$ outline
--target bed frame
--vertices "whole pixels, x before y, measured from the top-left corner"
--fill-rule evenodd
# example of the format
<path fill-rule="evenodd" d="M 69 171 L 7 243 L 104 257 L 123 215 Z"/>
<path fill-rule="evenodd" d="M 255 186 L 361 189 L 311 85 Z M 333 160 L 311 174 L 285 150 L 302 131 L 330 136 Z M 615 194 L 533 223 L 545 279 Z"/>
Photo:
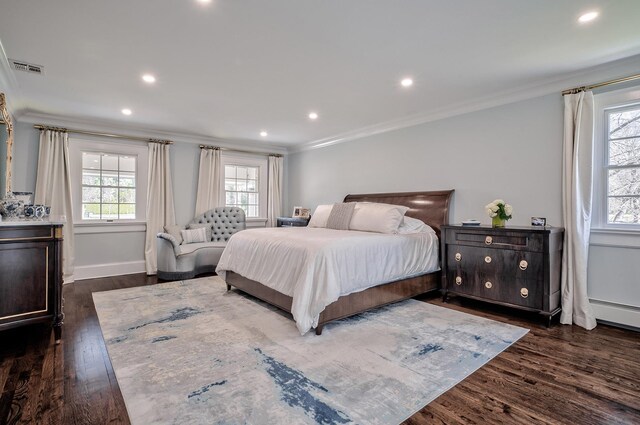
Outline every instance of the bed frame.
<path fill-rule="evenodd" d="M 441 272 L 437 271 L 432 273 L 379 285 L 362 291 L 341 297 L 330 305 L 320 314 L 318 324 L 315 330 L 316 334 L 320 335 L 326 323 L 351 316 L 368 310 L 437 290 L 441 288 Z M 375 202 L 401 205 L 409 207 L 406 215 L 423 221 L 435 230 L 439 238 L 441 225 L 449 223 L 449 206 L 454 190 L 440 191 L 393 193 L 347 195 L 343 202 Z M 232 286 L 257 298 L 291 313 L 292 298 L 276 291 L 258 282 L 251 280 L 231 271 L 226 271 L 226 288 L 230 290 Z"/>

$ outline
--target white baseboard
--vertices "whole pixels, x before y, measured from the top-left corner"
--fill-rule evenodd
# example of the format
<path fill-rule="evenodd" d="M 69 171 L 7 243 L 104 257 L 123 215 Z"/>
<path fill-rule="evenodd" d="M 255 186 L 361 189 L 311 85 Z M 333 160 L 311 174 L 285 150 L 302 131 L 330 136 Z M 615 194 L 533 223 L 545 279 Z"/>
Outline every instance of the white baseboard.
<path fill-rule="evenodd" d="M 144 259 L 139 261 L 101 264 L 82 266 L 76 266 L 74 273 L 74 281 L 76 282 L 80 280 L 97 278 L 114 276 L 141 273 L 146 272 L 145 263 Z"/>
<path fill-rule="evenodd" d="M 638 307 L 625 305 L 604 301 L 591 299 L 590 303 L 596 318 L 613 324 L 619 324 L 625 326 L 632 327 L 640 329 L 640 308 Z"/>

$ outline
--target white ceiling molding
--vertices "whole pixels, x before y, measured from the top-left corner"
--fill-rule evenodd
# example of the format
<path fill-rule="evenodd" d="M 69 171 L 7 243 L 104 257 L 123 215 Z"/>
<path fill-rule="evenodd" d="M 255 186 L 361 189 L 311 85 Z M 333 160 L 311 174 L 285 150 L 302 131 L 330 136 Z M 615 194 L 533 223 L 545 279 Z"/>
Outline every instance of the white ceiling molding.
<path fill-rule="evenodd" d="M 555 93 L 561 96 L 561 91 L 566 89 L 598 82 L 603 79 L 618 78 L 637 73 L 640 69 L 640 54 L 631 57 L 582 70 L 559 77 L 551 78 L 544 82 L 535 84 L 516 91 L 502 92 L 489 97 L 472 100 L 468 102 L 433 111 L 429 111 L 358 129 L 330 137 L 309 142 L 289 148 L 289 152 L 293 153 L 328 147 L 334 145 L 397 130 L 473 112 L 500 106 Z"/>
<path fill-rule="evenodd" d="M 152 129 L 145 129 L 124 125 L 120 122 L 110 123 L 100 120 L 93 120 L 63 117 L 28 111 L 19 115 L 19 123 L 40 124 L 80 130 L 118 134 L 147 138 L 170 140 L 178 143 L 201 144 L 213 145 L 225 148 L 245 150 L 260 153 L 272 153 L 287 154 L 285 147 L 264 144 L 260 145 L 251 141 L 233 140 L 227 140 L 201 135 L 167 131 L 160 131 Z"/>

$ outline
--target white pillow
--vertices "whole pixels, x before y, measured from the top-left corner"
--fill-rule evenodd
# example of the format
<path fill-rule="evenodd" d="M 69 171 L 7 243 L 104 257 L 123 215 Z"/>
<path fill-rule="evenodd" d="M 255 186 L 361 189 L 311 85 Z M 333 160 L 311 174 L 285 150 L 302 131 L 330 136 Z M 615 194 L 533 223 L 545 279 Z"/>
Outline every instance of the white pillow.
<path fill-rule="evenodd" d="M 355 207 L 349 227 L 350 230 L 367 231 L 372 232 L 393 234 L 397 232 L 404 215 L 409 208 L 404 206 L 378 203 L 358 202 Z"/>
<path fill-rule="evenodd" d="M 436 233 L 433 229 L 422 221 L 421 220 L 406 216 L 404 216 L 402 224 L 398 227 L 398 234 L 404 234 L 427 233 Z"/>
<path fill-rule="evenodd" d="M 181 234 L 183 238 L 185 244 L 196 243 L 207 242 L 207 236 L 206 229 L 203 227 L 200 228 L 181 230 Z"/>
<path fill-rule="evenodd" d="M 328 205 L 318 205 L 313 213 L 307 227 L 326 228 L 328 219 L 331 212 L 333 208 L 333 203 Z"/>

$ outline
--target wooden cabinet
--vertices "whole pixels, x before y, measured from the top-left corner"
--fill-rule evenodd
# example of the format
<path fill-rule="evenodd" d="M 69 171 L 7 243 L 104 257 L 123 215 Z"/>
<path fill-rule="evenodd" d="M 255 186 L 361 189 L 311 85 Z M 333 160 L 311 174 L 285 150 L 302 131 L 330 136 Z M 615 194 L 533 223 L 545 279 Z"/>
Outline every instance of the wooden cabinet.
<path fill-rule="evenodd" d="M 311 218 L 293 217 L 277 217 L 277 227 L 306 227 L 310 219 Z"/>
<path fill-rule="evenodd" d="M 63 320 L 62 305 L 62 225 L 43 222 L 5 222 L 0 224 L 0 330 L 41 322 L 49 322 L 54 328 L 56 340 L 61 339 L 61 328 Z"/>
<path fill-rule="evenodd" d="M 515 227 L 495 228 L 488 226 L 466 226 L 446 225 L 442 227 L 441 248 L 443 263 L 443 284 L 445 300 L 450 293 L 540 313 L 550 321 L 551 317 L 560 312 L 560 282 L 563 236 L 564 232 L 563 228 L 543 227 Z"/>

